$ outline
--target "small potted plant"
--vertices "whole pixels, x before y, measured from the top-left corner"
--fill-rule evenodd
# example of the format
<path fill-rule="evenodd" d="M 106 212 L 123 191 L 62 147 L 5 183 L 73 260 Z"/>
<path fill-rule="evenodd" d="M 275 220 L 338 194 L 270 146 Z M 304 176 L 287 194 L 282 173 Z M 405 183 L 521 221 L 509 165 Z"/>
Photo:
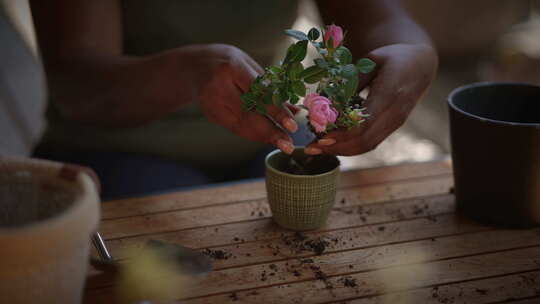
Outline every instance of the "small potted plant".
<path fill-rule="evenodd" d="M 298 40 L 289 47 L 281 64 L 265 68 L 265 72 L 254 80 L 249 91 L 242 95 L 243 104 L 245 111 L 256 111 L 266 116 L 266 105 L 274 105 L 282 107 L 286 103 L 297 105 L 303 97 L 301 106 L 308 111 L 308 127 L 319 138 L 331 130 L 353 128 L 364 122 L 368 116 L 358 92 L 359 75 L 372 72 L 376 64 L 368 58 L 363 58 L 354 63 L 352 54 L 343 44 L 345 34 L 340 26 L 329 25 L 322 32 L 314 27 L 307 33 L 296 30 L 285 30 L 286 34 Z M 303 153 L 303 148 L 298 148 L 289 156 L 277 150 L 269 154 L 266 160 L 267 174 L 266 180 L 268 197 L 275 221 L 284 227 L 297 230 L 316 229 L 324 224 L 335 201 L 336 186 L 339 169 L 339 161 L 335 156 L 327 155 L 310 156 Z M 320 56 L 314 60 L 311 66 L 305 67 L 302 63 L 306 56 L 309 44 L 315 48 Z"/>

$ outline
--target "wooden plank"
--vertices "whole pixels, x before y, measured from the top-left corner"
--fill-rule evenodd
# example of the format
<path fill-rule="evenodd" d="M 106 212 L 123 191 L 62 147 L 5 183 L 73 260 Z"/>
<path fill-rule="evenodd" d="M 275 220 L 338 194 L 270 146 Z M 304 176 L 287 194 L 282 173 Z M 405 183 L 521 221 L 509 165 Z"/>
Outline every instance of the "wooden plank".
<path fill-rule="evenodd" d="M 393 203 L 388 206 L 379 204 L 370 206 L 364 206 L 359 215 L 358 208 L 345 208 L 334 213 L 333 230 L 324 232 L 318 231 L 307 232 L 303 235 L 312 239 L 323 236 L 334 239 L 342 239 L 344 242 L 332 243 L 328 246 L 328 252 L 415 240 L 453 234 L 487 230 L 492 228 L 458 218 L 453 214 L 447 214 L 454 209 L 453 197 L 447 195 L 442 197 L 434 197 L 421 201 L 415 200 Z M 287 253 L 285 250 L 277 252 L 278 247 L 286 249 L 285 242 L 294 236 L 293 232 L 286 231 L 274 225 L 264 226 L 272 230 L 256 230 L 253 226 L 249 227 L 233 224 L 233 229 L 228 225 L 221 226 L 217 231 L 204 228 L 160 235 L 152 235 L 151 238 L 195 248 L 203 248 L 212 247 L 212 250 L 221 250 L 233 258 L 225 260 L 217 260 L 214 265 L 215 269 L 284 259 Z M 140 249 L 149 238 L 146 236 L 133 238 L 108 241 L 108 247 L 116 259 L 125 259 L 128 249 Z M 90 281 L 89 288 L 108 285 L 111 278 L 100 276 Z M 358 227 L 359 218 L 362 214 L 366 216 L 365 222 Z M 261 231 L 260 235 L 251 235 L 252 230 Z M 298 256 L 310 255 L 308 252 L 299 254 Z M 215 247 L 224 243 L 224 247 Z M 245 241 L 242 237 L 250 238 Z M 339 222 L 341 226 L 334 226 Z"/>
<path fill-rule="evenodd" d="M 401 304 L 414 304 L 418 303 L 427 304 L 439 304 L 443 303 L 452 304 L 458 304 L 473 303 L 477 304 L 500 303 L 513 303 L 525 304 L 534 299 L 536 304 L 540 303 L 540 298 L 524 300 L 519 299 L 537 296 L 540 291 L 540 271 L 533 271 L 524 273 L 473 281 L 416 289 L 376 296 L 345 301 L 334 302 L 332 303 L 355 304 L 388 304 L 392 303 Z"/>
<path fill-rule="evenodd" d="M 257 200 L 266 197 L 264 181 L 252 181 L 235 184 L 230 184 L 186 191 L 136 198 L 105 202 L 102 206 L 102 219 L 109 219 L 175 210 L 180 210 L 248 200 Z M 340 179 L 340 188 L 390 182 L 409 179 L 420 178 L 442 175 L 450 175 L 452 171 L 449 163 L 445 161 L 418 163 L 358 170 L 343 172 Z"/>
<path fill-rule="evenodd" d="M 528 299 L 513 301 L 513 300 L 501 302 L 493 303 L 492 304 L 530 304 L 536 304 L 540 303 L 540 297 L 535 297 L 533 298 Z"/>
<path fill-rule="evenodd" d="M 431 218 L 420 218 L 404 221 L 375 225 L 363 226 L 327 232 L 318 232 L 301 235 L 309 240 L 315 240 L 320 239 L 328 241 L 324 251 L 326 253 L 338 252 L 348 250 L 365 248 L 389 244 L 426 239 L 434 239 L 441 237 L 489 230 L 493 228 L 465 220 L 457 219 L 454 214 L 445 214 Z M 294 233 L 286 233 L 281 238 L 214 247 L 210 250 L 226 253 L 231 258 L 223 259 L 215 259 L 214 264 L 214 270 L 264 263 L 274 262 L 290 258 L 309 257 L 316 255 L 315 250 L 303 250 L 296 248 L 297 242 L 292 242 L 296 237 Z"/>
<path fill-rule="evenodd" d="M 200 208 L 160 213 L 107 220 L 101 221 L 100 232 L 107 239 L 111 239 L 159 233 L 228 223 L 253 220 L 270 215 L 270 209 L 265 199 L 248 201 L 224 205 L 219 205 Z M 431 179 L 410 180 L 388 184 L 379 184 L 342 190 L 337 194 L 338 205 L 345 206 L 356 206 L 373 203 L 443 194 L 447 193 L 453 182 L 451 177 L 447 176 L 430 178 Z"/>
<path fill-rule="evenodd" d="M 238 299 L 243 299 L 244 303 L 321 303 L 338 301 L 352 298 L 378 295 L 444 284 L 457 283 L 464 280 L 472 280 L 539 269 L 538 261 L 531 260 L 531 256 L 540 256 L 540 247 L 534 247 L 461 258 L 387 268 L 365 272 L 348 274 L 344 276 L 331 277 L 324 280 L 303 281 L 295 283 L 285 283 L 264 288 L 240 291 L 235 292 Z M 184 303 L 194 304 L 211 303 L 226 303 L 231 301 L 231 292 L 182 301 Z M 194 286 L 192 293 L 197 294 L 197 289 L 203 289 L 207 292 L 214 292 L 218 284 L 213 284 L 212 288 L 208 286 L 202 287 Z M 356 287 L 349 287 L 344 285 L 344 278 L 356 283 Z M 245 287 L 246 282 L 235 286 Z M 211 283 L 206 280 L 200 286 Z M 222 278 L 223 282 L 229 278 Z"/>
<path fill-rule="evenodd" d="M 142 246 L 149 238 L 161 240 L 166 242 L 177 243 L 192 248 L 201 248 L 231 245 L 267 240 L 279 239 L 284 234 L 290 234 L 291 232 L 278 226 L 269 218 L 263 218 L 259 220 L 206 227 L 201 227 L 174 232 L 156 234 L 111 240 L 106 242 L 113 255 L 122 257 L 122 249 L 127 248 L 134 248 Z M 332 211 L 324 231 L 331 231 L 371 225 L 381 224 L 426 217 L 428 221 L 438 221 L 436 215 L 452 213 L 455 207 L 453 195 L 445 195 L 419 199 L 406 200 L 384 204 L 375 204 L 337 209 Z M 307 236 L 315 232 L 306 232 Z"/>
<path fill-rule="evenodd" d="M 446 236 L 490 230 L 492 228 L 468 221 L 457 219 L 454 214 L 444 214 L 433 219 L 421 218 L 380 225 L 373 225 L 321 233 L 304 234 L 308 241 L 321 239 L 329 242 L 325 247 L 324 254 L 353 250 L 363 249 L 377 246 L 428 239 L 433 240 Z M 315 250 L 298 248 L 298 242 L 290 242 L 296 238 L 293 233 L 288 233 L 279 238 L 253 242 L 236 244 L 212 248 L 212 252 L 221 252 L 227 257 L 223 259 L 214 259 L 213 264 L 214 270 L 245 266 L 283 261 L 289 259 L 308 258 L 316 255 Z M 100 278 L 92 278 L 87 288 L 91 289 L 111 285 L 111 277 L 101 276 L 97 273 L 92 273 L 91 277 L 96 276 Z M 125 259 L 125 251 L 120 250 L 116 258 Z M 123 263 L 127 261 L 119 260 Z"/>
<path fill-rule="evenodd" d="M 454 214 L 444 214 L 433 219 L 421 218 L 406 221 L 396 222 L 379 225 L 374 225 L 322 233 L 316 233 L 304 236 L 309 240 L 316 240 L 320 239 L 328 242 L 324 249 L 324 254 L 353 250 L 363 249 L 377 246 L 428 239 L 435 241 L 441 237 L 489 230 L 493 228 L 467 221 L 457 220 Z M 214 264 L 214 270 L 281 261 L 286 259 L 303 257 L 305 258 L 314 256 L 318 253 L 310 248 L 305 249 L 297 248 L 298 242 L 294 242 L 295 237 L 292 233 L 278 239 L 211 248 L 215 251 L 218 250 L 231 255 L 229 259 L 215 259 Z"/>
<path fill-rule="evenodd" d="M 322 281 L 305 281 L 315 279 L 318 273 L 311 268 L 316 265 L 322 274 L 329 277 L 325 282 L 339 287 L 339 283 L 334 276 L 349 275 L 363 284 L 374 282 L 386 285 L 392 283 L 391 288 L 409 284 L 411 274 L 419 275 L 420 282 L 426 286 L 521 271 L 525 271 L 540 267 L 540 261 L 530 257 L 540 256 L 540 247 L 500 252 L 448 260 L 452 258 L 520 247 L 540 245 L 539 231 L 493 231 L 446 237 L 434 240 L 426 240 L 334 253 L 313 257 L 313 263 L 303 263 L 301 259 L 288 261 L 283 261 L 222 270 L 212 272 L 197 285 L 192 287 L 187 297 L 197 297 L 213 294 L 224 293 L 207 299 L 204 303 L 222 303 L 224 294 L 235 291 L 258 288 L 259 294 L 266 293 L 267 299 L 258 299 L 263 303 L 271 303 L 281 297 L 275 298 L 271 295 L 282 295 L 281 290 L 286 290 L 289 297 L 295 293 L 316 292 L 326 295 L 328 290 L 321 288 Z M 99 295 L 104 291 L 96 290 L 88 293 Z M 401 276 L 405 276 L 398 282 L 388 282 Z M 380 290 L 380 286 L 375 286 L 367 290 Z M 272 286 L 282 285 L 278 291 Z M 343 293 L 350 298 L 351 294 Z M 326 302 L 333 298 L 325 298 Z M 294 286 L 295 291 L 289 290 Z M 360 292 L 356 289 L 352 292 Z"/>

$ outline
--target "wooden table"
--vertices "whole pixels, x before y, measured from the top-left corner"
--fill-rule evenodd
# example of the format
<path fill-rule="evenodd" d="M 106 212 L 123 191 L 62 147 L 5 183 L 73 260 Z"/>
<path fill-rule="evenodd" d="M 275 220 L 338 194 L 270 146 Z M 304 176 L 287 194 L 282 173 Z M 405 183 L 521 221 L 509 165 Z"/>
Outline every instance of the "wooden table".
<path fill-rule="evenodd" d="M 194 248 L 223 252 L 225 257 L 214 261 L 214 270 L 188 291 L 184 303 L 390 303 L 395 304 L 446 303 L 504 303 L 525 304 L 540 303 L 540 229 L 522 230 L 502 230 L 472 222 L 455 214 L 451 168 L 448 162 L 441 161 L 342 172 L 336 205 L 325 228 L 318 231 L 297 234 L 280 228 L 273 223 L 265 197 L 264 180 L 252 181 L 167 194 L 103 203 L 101 230 L 113 255 L 123 259 L 121 248 L 140 246 L 148 239 L 159 239 Z M 88 281 L 85 298 L 86 303 L 111 303 L 114 285 L 110 278 L 98 275 L 93 270 Z M 308 245 L 322 241 L 324 252 L 320 247 Z"/>

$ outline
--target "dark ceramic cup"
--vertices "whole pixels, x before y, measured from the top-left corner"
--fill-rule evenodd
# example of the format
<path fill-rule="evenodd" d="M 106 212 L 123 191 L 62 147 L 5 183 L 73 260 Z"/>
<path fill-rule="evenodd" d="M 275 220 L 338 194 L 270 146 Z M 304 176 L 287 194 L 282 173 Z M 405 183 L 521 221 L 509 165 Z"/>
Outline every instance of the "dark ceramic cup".
<path fill-rule="evenodd" d="M 540 225 L 540 87 L 521 83 L 477 83 L 458 88 L 451 93 L 448 100 L 450 116 L 450 128 L 456 199 L 458 211 L 473 219 L 489 224 L 508 227 L 531 227 Z"/>

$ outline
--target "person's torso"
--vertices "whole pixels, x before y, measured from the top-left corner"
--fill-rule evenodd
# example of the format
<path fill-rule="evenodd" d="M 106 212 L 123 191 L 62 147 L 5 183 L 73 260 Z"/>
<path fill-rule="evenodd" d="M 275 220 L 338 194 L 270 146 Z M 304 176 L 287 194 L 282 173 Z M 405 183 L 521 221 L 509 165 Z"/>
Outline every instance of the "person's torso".
<path fill-rule="evenodd" d="M 283 52 L 286 40 L 283 30 L 292 26 L 297 15 L 298 1 L 284 0 L 232 0 L 228 1 L 206 0 L 123 0 L 122 4 L 124 35 L 124 51 L 125 55 L 140 56 L 150 55 L 166 50 L 192 44 L 221 43 L 230 44 L 240 48 L 264 66 L 273 63 L 276 53 Z M 44 141 L 50 145 L 99 150 L 108 150 L 149 154 L 206 165 L 241 162 L 243 158 L 252 156 L 262 147 L 261 143 L 250 142 L 239 137 L 222 127 L 208 122 L 199 109 L 196 100 L 179 111 L 161 119 L 136 128 L 127 128 L 117 129 L 82 126 L 63 119 L 53 105 L 48 112 L 50 125 Z"/>

